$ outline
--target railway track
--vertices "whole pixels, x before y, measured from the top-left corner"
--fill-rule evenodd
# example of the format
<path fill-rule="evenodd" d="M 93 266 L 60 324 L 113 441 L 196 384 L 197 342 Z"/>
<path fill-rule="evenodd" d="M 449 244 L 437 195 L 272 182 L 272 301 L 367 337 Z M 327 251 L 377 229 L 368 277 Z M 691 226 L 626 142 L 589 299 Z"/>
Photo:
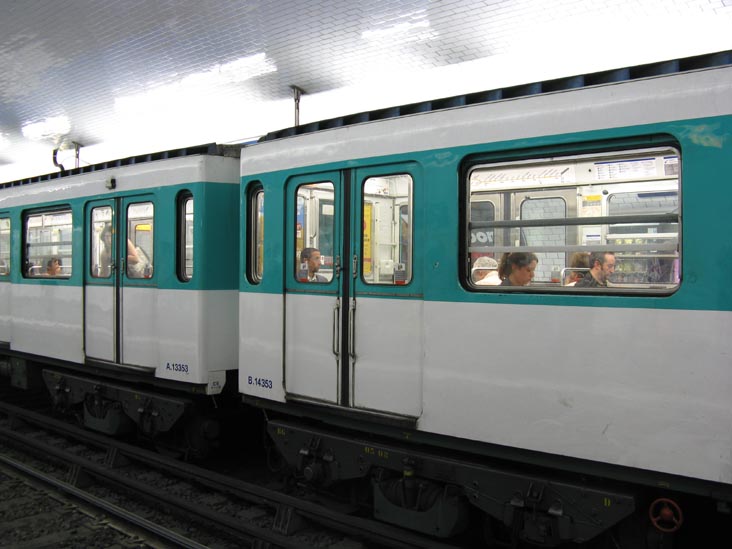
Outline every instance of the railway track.
<path fill-rule="evenodd" d="M 44 412 L 2 402 L 0 406 L 0 463 L 56 492 L 103 516 L 134 531 L 122 546 L 130 546 L 221 547 L 365 548 L 378 547 L 452 547 L 423 536 L 352 514 L 354 509 L 346 505 L 300 497 L 282 491 L 282 486 L 263 478 L 261 483 L 242 480 L 240 476 L 214 471 L 81 429 L 74 425 L 50 417 Z M 258 475 L 249 471 L 247 478 Z"/>
<path fill-rule="evenodd" d="M 0 508 L 4 517 L 0 525 L 1 546 L 19 549 L 43 547 L 124 547 L 140 549 L 171 546 L 196 548 L 205 547 L 172 531 L 161 528 L 142 517 L 90 495 L 66 483 L 61 482 L 52 475 L 33 468 L 13 459 L 4 453 L 0 458 Z M 161 543 L 151 543 L 147 541 L 157 536 Z"/>

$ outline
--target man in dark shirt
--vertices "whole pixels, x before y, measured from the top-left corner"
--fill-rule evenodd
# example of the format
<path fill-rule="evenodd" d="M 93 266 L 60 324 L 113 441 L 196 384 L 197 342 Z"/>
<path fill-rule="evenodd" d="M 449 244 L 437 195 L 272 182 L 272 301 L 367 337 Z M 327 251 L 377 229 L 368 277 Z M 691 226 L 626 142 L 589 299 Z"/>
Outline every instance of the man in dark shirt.
<path fill-rule="evenodd" d="M 302 282 L 311 282 L 326 283 L 330 281 L 325 276 L 318 274 L 321 264 L 321 254 L 318 248 L 307 247 L 303 249 L 300 255 L 300 259 L 302 275 Z"/>
<path fill-rule="evenodd" d="M 615 254 L 612 252 L 593 252 L 590 256 L 590 270 L 583 278 L 576 283 L 575 287 L 580 288 L 580 287 L 591 288 L 607 287 L 608 277 L 615 271 Z"/>

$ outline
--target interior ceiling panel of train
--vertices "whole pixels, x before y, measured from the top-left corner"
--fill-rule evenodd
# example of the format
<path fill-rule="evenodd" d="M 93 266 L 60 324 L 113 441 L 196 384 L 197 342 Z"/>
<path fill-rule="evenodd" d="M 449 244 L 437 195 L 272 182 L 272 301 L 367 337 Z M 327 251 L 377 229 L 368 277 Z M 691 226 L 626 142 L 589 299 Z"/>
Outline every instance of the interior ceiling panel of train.
<path fill-rule="evenodd" d="M 67 169 L 110 159 L 209 142 L 227 143 L 247 141 L 273 130 L 295 125 L 295 95 L 299 94 L 299 123 L 384 107 L 601 70 L 732 49 L 732 0 L 327 0 L 5 0 L 0 21 L 0 182 L 57 171 L 52 152 L 57 149 L 56 161 Z"/>

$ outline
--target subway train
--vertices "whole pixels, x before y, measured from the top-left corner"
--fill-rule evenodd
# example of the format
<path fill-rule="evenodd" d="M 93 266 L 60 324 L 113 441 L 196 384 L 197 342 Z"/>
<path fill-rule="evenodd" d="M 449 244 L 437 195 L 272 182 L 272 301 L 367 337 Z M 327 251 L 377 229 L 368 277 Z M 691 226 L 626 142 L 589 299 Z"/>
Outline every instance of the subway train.
<path fill-rule="evenodd" d="M 154 440 L 184 440 L 191 455 L 203 454 L 216 441 L 221 410 L 262 410 L 272 452 L 301 486 L 349 497 L 380 520 L 443 538 L 460 539 L 479 524 L 488 543 L 552 547 L 568 543 L 610 547 L 696 547 L 704 534 L 730 537 L 732 493 L 732 342 L 732 291 L 726 277 L 732 250 L 723 222 L 728 212 L 726 163 L 732 160 L 732 52 L 723 52 L 367 112 L 273 132 L 255 143 L 238 146 L 212 145 L 135 157 L 1 185 L 0 196 L 0 367 L 17 387 L 45 386 L 59 410 L 75 413 L 87 427 L 114 434 L 135 431 Z"/>

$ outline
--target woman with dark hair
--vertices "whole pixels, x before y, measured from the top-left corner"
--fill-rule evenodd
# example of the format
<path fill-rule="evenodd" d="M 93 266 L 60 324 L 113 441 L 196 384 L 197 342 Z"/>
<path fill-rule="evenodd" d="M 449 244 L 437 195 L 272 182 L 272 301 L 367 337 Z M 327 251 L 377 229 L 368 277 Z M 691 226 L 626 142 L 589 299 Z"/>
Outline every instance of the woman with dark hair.
<path fill-rule="evenodd" d="M 501 259 L 498 271 L 502 281 L 501 285 L 514 286 L 525 286 L 529 284 L 534 276 L 534 272 L 538 264 L 538 258 L 534 253 L 528 252 L 515 252 L 513 253 L 504 253 Z"/>

